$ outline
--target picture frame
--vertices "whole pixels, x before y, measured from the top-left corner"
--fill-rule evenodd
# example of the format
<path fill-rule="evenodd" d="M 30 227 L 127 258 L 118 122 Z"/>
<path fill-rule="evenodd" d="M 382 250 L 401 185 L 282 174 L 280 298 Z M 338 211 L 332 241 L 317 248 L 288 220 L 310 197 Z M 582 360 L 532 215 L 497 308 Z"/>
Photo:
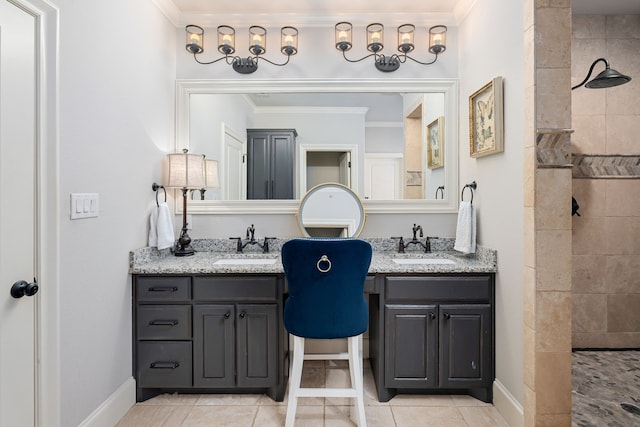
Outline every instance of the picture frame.
<path fill-rule="evenodd" d="M 444 116 L 440 116 L 427 125 L 427 167 L 430 169 L 435 169 L 444 167 Z"/>
<path fill-rule="evenodd" d="M 504 127 L 503 92 L 503 78 L 498 76 L 472 94 L 469 98 L 469 121 L 470 143 L 470 156 L 476 158 L 499 153 L 504 151 Z"/>

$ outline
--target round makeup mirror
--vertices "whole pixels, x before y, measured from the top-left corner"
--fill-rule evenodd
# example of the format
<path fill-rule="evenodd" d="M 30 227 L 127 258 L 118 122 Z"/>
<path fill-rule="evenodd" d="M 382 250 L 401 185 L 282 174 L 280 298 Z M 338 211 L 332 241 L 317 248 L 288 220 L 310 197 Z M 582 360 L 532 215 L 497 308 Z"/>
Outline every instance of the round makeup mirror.
<path fill-rule="evenodd" d="M 300 229 L 305 237 L 356 237 L 360 235 L 365 223 L 365 214 L 363 206 L 358 196 L 350 189 L 342 184 L 334 183 L 324 183 L 316 186 L 309 190 L 300 203 L 297 216 Z"/>

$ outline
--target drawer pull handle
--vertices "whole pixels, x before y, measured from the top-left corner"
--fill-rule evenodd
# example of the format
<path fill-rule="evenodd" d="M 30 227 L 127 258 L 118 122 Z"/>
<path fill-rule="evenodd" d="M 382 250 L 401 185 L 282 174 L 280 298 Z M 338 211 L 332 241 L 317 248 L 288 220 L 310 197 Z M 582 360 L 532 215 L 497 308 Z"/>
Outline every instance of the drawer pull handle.
<path fill-rule="evenodd" d="M 156 326 L 174 326 L 178 325 L 179 321 L 177 320 L 151 320 L 150 322 L 149 320 L 149 325 Z"/>
<path fill-rule="evenodd" d="M 230 312 L 226 312 L 224 315 L 225 319 L 229 319 L 230 317 Z"/>
<path fill-rule="evenodd" d="M 175 369 L 179 367 L 180 366 L 179 362 L 175 361 L 173 362 L 155 362 L 151 363 L 150 368 L 155 369 Z"/>
<path fill-rule="evenodd" d="M 158 287 L 151 287 L 147 290 L 150 292 L 167 292 L 172 293 L 178 291 L 178 287 L 172 286 L 160 286 Z"/>

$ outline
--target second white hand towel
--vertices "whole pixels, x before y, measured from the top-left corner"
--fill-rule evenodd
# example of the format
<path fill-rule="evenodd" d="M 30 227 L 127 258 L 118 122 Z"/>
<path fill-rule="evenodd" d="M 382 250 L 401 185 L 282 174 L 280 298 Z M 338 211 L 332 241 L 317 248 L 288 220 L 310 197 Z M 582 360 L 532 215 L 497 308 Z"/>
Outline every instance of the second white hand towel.
<path fill-rule="evenodd" d="M 175 235 L 170 211 L 166 202 L 160 202 L 158 208 L 158 214 L 156 228 L 157 226 L 157 247 L 159 250 L 172 247 L 175 241 Z"/>
<path fill-rule="evenodd" d="M 454 249 L 465 254 L 475 253 L 476 245 L 476 215 L 475 208 L 471 202 L 467 201 L 462 201 L 459 206 L 458 219 L 456 233 L 456 239 Z"/>

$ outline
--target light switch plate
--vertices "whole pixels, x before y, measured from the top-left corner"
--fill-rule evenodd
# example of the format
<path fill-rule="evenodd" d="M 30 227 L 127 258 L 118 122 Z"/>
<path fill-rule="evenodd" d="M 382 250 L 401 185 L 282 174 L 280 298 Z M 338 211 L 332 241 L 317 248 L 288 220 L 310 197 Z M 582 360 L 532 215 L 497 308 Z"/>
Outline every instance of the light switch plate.
<path fill-rule="evenodd" d="M 98 217 L 99 209 L 99 193 L 71 193 L 71 204 L 70 209 L 71 215 L 71 219 L 80 219 L 94 217 Z"/>

